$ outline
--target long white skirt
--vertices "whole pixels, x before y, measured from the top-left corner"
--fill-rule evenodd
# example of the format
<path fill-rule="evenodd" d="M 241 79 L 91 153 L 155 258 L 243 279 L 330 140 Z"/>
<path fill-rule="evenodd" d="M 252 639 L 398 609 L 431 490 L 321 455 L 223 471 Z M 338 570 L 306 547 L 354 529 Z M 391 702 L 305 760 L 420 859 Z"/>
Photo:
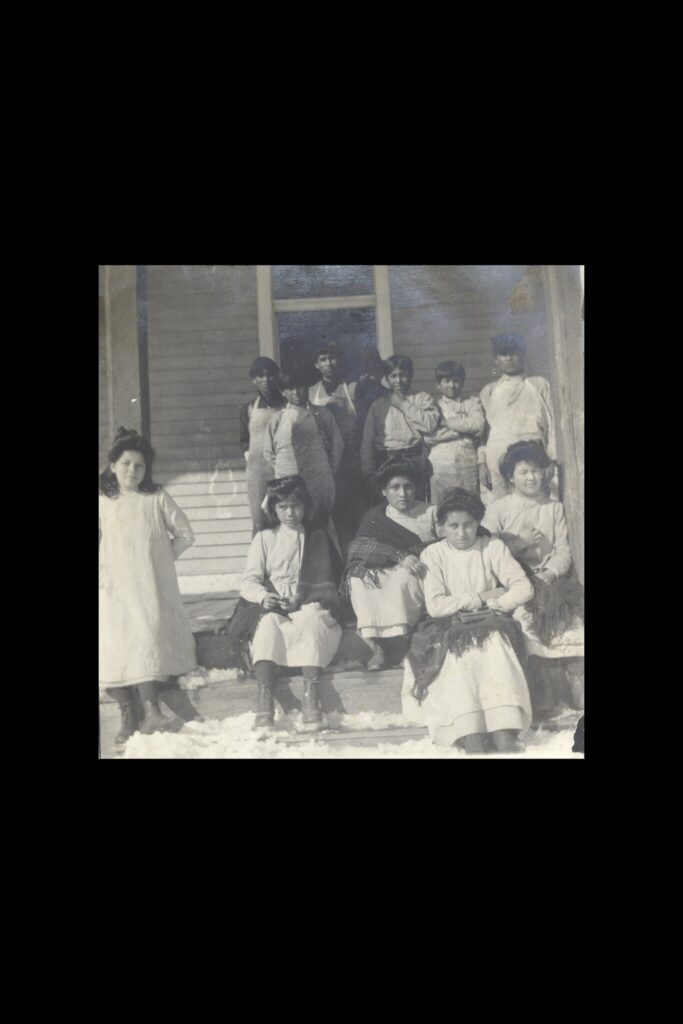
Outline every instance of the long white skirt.
<path fill-rule="evenodd" d="M 260 620 L 251 645 L 251 656 L 254 663 L 261 660 L 272 661 L 281 666 L 294 667 L 310 666 L 325 668 L 329 665 L 338 650 L 342 635 L 341 627 L 332 615 L 318 603 L 311 603 L 292 613 L 289 619 L 275 612 L 268 613 Z"/>
<path fill-rule="evenodd" d="M 367 586 L 360 578 L 353 577 L 350 581 L 350 596 L 360 634 L 363 638 L 388 637 L 407 635 L 418 622 L 424 610 L 424 593 L 422 581 L 411 574 L 401 565 L 380 572 L 381 587 Z"/>
<path fill-rule="evenodd" d="M 411 693 L 415 677 L 407 658 L 402 693 L 403 714 L 409 722 L 427 726 L 431 740 L 438 745 L 450 746 L 463 736 L 500 730 L 519 730 L 520 736 L 527 732 L 532 722 L 531 704 L 525 675 L 508 638 L 495 632 L 486 639 L 482 648 L 469 650 L 459 657 L 449 652 L 439 673 L 428 689 L 427 695 L 420 706 Z"/>

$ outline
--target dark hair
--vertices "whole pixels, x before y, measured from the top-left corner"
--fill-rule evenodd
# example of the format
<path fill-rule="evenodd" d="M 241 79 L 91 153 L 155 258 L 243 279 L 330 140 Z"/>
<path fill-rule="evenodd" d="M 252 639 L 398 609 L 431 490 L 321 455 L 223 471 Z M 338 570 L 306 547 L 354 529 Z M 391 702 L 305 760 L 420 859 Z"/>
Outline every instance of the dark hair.
<path fill-rule="evenodd" d="M 304 525 L 308 525 L 313 513 L 313 500 L 303 478 L 299 475 L 291 475 L 268 481 L 267 486 L 267 499 L 265 517 L 269 528 L 279 528 L 280 522 L 275 507 L 278 502 L 294 497 L 299 498 L 304 505 Z"/>
<path fill-rule="evenodd" d="M 268 357 L 259 356 L 252 363 L 249 370 L 249 377 L 253 379 L 256 376 L 270 370 L 277 378 L 280 372 L 280 368 L 273 360 Z"/>
<path fill-rule="evenodd" d="M 517 351 L 521 353 L 525 353 L 526 348 L 524 339 L 522 335 L 511 333 L 503 333 L 492 338 L 492 347 L 494 355 L 497 355 L 507 351 Z"/>
<path fill-rule="evenodd" d="M 384 361 L 383 367 L 386 377 L 396 369 L 403 370 L 412 377 L 414 373 L 414 367 L 412 358 L 398 355 L 393 355 Z"/>
<path fill-rule="evenodd" d="M 308 388 L 309 384 L 306 373 L 301 369 L 294 369 L 288 372 L 280 371 L 277 381 L 277 387 L 281 390 L 285 388 L 289 389 L 303 387 Z"/>
<path fill-rule="evenodd" d="M 318 358 L 323 355 L 334 355 L 341 361 L 343 360 L 344 354 L 342 350 L 335 341 L 329 341 L 331 342 L 321 344 L 315 351 L 314 362 L 317 362 Z"/>
<path fill-rule="evenodd" d="M 107 454 L 107 467 L 99 476 L 99 492 L 111 498 L 116 497 L 120 492 L 118 481 L 111 468 L 111 464 L 117 462 L 125 451 L 133 451 L 141 453 L 145 460 L 145 474 L 138 490 L 145 493 L 154 493 L 159 490 L 159 486 L 154 483 L 152 477 L 152 466 L 155 456 L 155 452 L 148 440 L 140 435 L 136 431 L 120 427 Z"/>
<path fill-rule="evenodd" d="M 364 349 L 361 356 L 361 373 L 367 375 L 377 373 L 384 374 L 384 362 L 377 349 L 373 346 L 368 345 Z"/>
<path fill-rule="evenodd" d="M 505 480 L 510 481 L 516 465 L 523 460 L 536 465 L 541 469 L 545 469 L 551 465 L 551 459 L 547 454 L 543 445 L 540 441 L 520 441 L 509 446 L 499 461 L 500 471 Z"/>
<path fill-rule="evenodd" d="M 408 477 L 417 488 L 422 481 L 423 475 L 418 466 L 413 462 L 407 460 L 395 458 L 388 458 L 376 471 L 374 475 L 376 481 L 380 489 L 384 489 L 393 477 L 403 476 Z"/>
<path fill-rule="evenodd" d="M 462 488 L 452 488 L 447 490 L 437 509 L 437 521 L 442 526 L 451 512 L 468 512 L 479 523 L 483 518 L 486 511 L 484 504 L 478 496 Z M 490 535 L 487 530 L 485 535 Z"/>
<path fill-rule="evenodd" d="M 465 368 L 460 364 L 452 360 L 447 360 L 438 364 L 435 369 L 436 380 L 439 381 L 444 378 L 451 377 L 465 381 Z"/>

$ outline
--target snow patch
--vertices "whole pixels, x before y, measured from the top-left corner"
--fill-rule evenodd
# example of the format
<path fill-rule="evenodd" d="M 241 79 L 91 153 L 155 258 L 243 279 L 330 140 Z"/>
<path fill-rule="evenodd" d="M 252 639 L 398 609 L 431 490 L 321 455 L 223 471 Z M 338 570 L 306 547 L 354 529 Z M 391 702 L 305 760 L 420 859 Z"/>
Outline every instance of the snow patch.
<path fill-rule="evenodd" d="M 198 689 L 207 685 L 212 684 L 240 680 L 244 678 L 244 673 L 237 669 L 208 669 L 199 667 L 190 673 L 179 677 L 179 684 L 182 689 L 189 690 Z"/>
<path fill-rule="evenodd" d="M 179 733 L 157 733 L 147 736 L 137 733 L 129 739 L 120 756 L 127 759 L 408 759 L 418 758 L 438 759 L 469 758 L 464 752 L 456 748 L 436 747 L 427 736 L 398 743 L 383 743 L 370 747 L 325 742 L 324 738 L 289 744 L 277 741 L 278 734 L 295 734 L 296 728 L 292 718 L 281 718 L 274 730 L 253 731 L 254 714 L 250 712 L 221 720 L 216 719 L 187 723 Z M 488 754 L 486 758 L 583 758 L 581 754 L 572 753 L 574 729 L 555 731 L 540 729 L 527 735 L 524 753 L 502 755 Z M 400 714 L 364 712 L 356 715 L 327 715 L 328 723 L 351 730 L 376 730 L 406 725 Z"/>

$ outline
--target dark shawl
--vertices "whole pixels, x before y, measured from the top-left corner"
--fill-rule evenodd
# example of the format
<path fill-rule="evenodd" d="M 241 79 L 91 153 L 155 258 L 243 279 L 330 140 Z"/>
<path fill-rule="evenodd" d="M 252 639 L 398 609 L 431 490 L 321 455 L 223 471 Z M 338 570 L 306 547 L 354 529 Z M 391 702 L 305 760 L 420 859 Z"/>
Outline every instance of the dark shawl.
<path fill-rule="evenodd" d="M 534 598 L 525 606 L 532 614 L 532 629 L 544 645 L 549 646 L 574 624 L 577 618 L 583 623 L 584 589 L 582 585 L 574 576 L 573 572 L 568 576 L 562 577 L 549 584 L 537 577 L 524 563 L 520 562 L 534 585 Z"/>
<path fill-rule="evenodd" d="M 410 662 L 415 678 L 412 694 L 420 704 L 424 698 L 428 688 L 440 671 L 448 651 L 459 657 L 469 650 L 481 648 L 490 634 L 498 632 L 508 637 L 519 660 L 524 665 L 525 652 L 521 628 L 508 614 L 485 608 L 475 612 L 460 612 L 439 619 L 429 618 L 420 623 L 412 636 L 410 649 L 406 657 Z"/>
<path fill-rule="evenodd" d="M 419 555 L 426 545 L 419 536 L 388 517 L 384 506 L 376 506 L 364 515 L 354 539 L 349 546 L 348 559 L 344 574 L 343 591 L 348 594 L 349 580 L 354 577 L 361 579 L 365 584 L 380 588 L 382 583 L 380 572 L 397 565 L 409 554 Z"/>
<path fill-rule="evenodd" d="M 339 620 L 341 613 L 338 589 L 341 567 L 340 558 L 325 530 L 307 530 L 301 567 L 298 597 L 300 605 L 319 602 Z M 248 671 L 252 669 L 249 647 L 261 619 L 267 613 L 263 606 L 240 597 L 229 623 L 227 637 L 227 651 L 228 665 Z M 271 593 L 277 593 L 269 578 L 263 584 Z"/>

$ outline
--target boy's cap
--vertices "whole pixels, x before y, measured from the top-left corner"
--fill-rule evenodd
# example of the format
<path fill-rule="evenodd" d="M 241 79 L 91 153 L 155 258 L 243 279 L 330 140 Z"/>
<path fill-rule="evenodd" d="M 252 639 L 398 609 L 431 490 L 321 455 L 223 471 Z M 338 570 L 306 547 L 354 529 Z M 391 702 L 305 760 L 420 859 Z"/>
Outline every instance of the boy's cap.
<path fill-rule="evenodd" d="M 252 363 L 249 370 L 249 376 L 252 378 L 259 375 L 268 370 L 277 375 L 281 372 L 278 366 L 273 360 L 268 357 L 257 357 Z"/>
<path fill-rule="evenodd" d="M 494 355 L 498 354 L 502 351 L 513 349 L 521 352 L 525 352 L 526 348 L 524 339 L 522 335 L 511 333 L 503 333 L 492 338 L 492 346 Z"/>

